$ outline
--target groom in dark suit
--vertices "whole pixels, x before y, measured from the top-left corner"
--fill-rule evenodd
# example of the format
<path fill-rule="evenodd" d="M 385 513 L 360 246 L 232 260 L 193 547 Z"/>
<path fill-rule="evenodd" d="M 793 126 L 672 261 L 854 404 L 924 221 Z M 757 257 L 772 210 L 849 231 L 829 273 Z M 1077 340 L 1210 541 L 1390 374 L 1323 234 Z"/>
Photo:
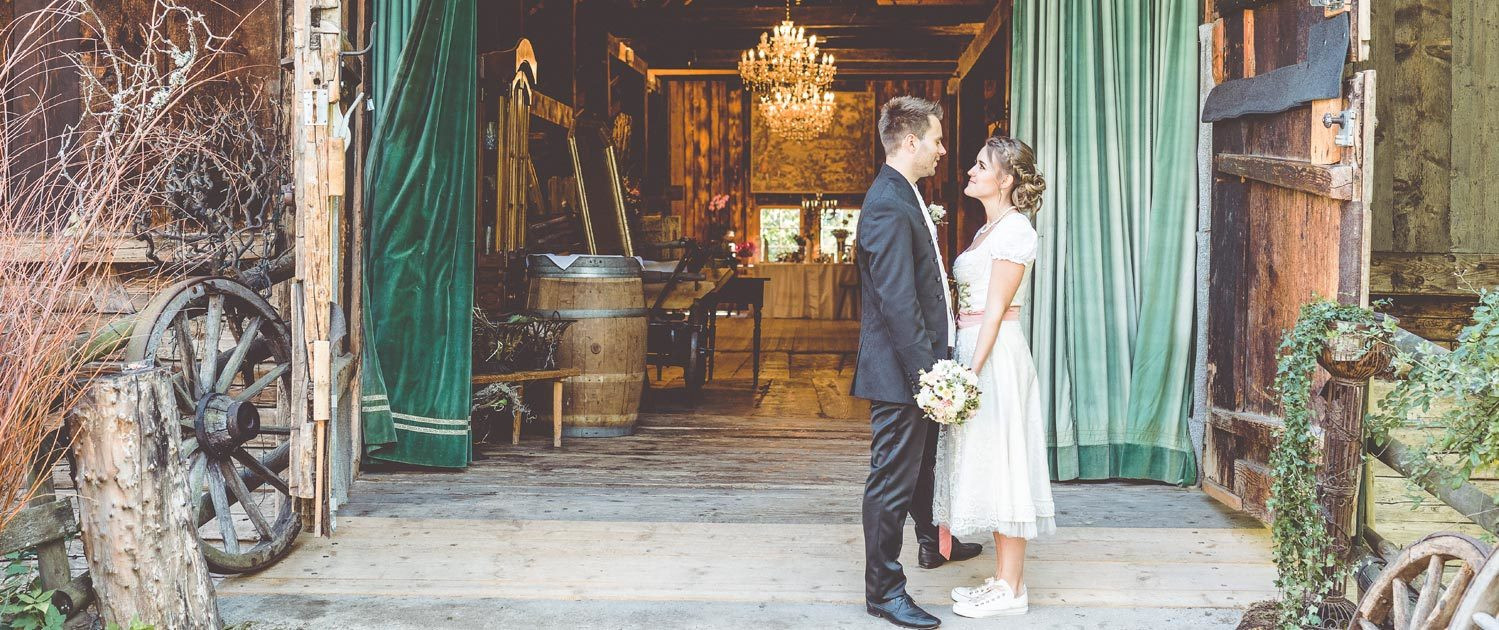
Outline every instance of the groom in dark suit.
<path fill-rule="evenodd" d="M 939 553 L 938 529 L 932 518 L 933 472 L 938 427 L 914 404 L 919 372 L 950 356 L 955 330 L 946 273 L 936 244 L 936 229 L 914 184 L 918 179 L 936 174 L 937 163 L 946 152 L 942 144 L 941 109 L 937 103 L 903 95 L 888 102 L 880 109 L 879 132 L 887 159 L 865 196 L 857 225 L 857 263 L 862 289 L 862 315 L 859 351 L 851 394 L 871 401 L 871 466 L 863 501 L 863 524 L 866 552 L 866 611 L 903 627 L 936 628 L 941 621 L 917 606 L 905 590 L 906 581 L 899 558 L 907 513 L 914 518 L 919 547 L 918 564 L 932 569 L 946 561 Z M 979 555 L 982 545 L 953 542 L 951 560 L 962 560 Z"/>

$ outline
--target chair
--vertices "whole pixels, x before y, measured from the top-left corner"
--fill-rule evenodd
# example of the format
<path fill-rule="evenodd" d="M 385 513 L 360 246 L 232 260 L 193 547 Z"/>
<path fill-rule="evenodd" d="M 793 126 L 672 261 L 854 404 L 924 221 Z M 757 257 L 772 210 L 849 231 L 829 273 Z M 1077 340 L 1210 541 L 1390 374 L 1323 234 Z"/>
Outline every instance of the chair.
<path fill-rule="evenodd" d="M 861 298 L 859 280 L 857 274 L 850 280 L 843 280 L 838 283 L 835 292 L 835 319 L 843 319 L 844 303 L 849 302 L 850 319 L 857 317 Z"/>

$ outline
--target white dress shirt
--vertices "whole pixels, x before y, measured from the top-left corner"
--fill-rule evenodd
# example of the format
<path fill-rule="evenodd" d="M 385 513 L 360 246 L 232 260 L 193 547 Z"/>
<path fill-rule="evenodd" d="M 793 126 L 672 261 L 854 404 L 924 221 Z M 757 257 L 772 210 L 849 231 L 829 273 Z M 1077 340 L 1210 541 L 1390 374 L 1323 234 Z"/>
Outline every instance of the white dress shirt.
<path fill-rule="evenodd" d="M 913 181 L 912 186 L 921 215 L 929 231 L 932 241 L 934 255 L 941 279 L 942 285 L 942 294 L 946 303 L 947 329 L 947 344 L 950 348 L 956 345 L 956 326 L 948 275 L 941 257 L 941 253 L 936 226 L 927 210 L 926 205 L 919 190 Z"/>

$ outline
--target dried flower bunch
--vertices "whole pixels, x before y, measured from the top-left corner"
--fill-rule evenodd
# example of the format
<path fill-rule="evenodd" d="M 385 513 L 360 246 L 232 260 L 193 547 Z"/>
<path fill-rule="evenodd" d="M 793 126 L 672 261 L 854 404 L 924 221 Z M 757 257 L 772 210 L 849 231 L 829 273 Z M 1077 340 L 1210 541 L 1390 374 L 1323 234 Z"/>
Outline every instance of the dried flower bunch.
<path fill-rule="evenodd" d="M 215 63 L 226 39 L 211 33 L 202 15 L 168 0 L 156 0 L 149 12 L 129 20 L 128 47 L 115 39 L 87 1 L 59 0 L 0 27 L 0 44 L 14 53 L 0 59 L 0 88 L 6 115 L 0 118 L 0 331 L 0 462 L 0 530 L 37 490 L 27 476 L 62 423 L 61 416 L 81 392 L 78 385 L 97 374 L 90 361 L 117 349 L 132 323 L 128 316 L 100 315 L 95 296 L 112 280 L 110 263 L 118 246 L 139 234 L 137 227 L 170 204 L 169 166 L 205 149 L 203 123 L 190 115 L 186 104 L 204 86 L 224 81 L 226 73 Z M 64 51 L 63 44 L 78 44 L 86 53 Z M 59 113 L 72 111 L 76 119 L 58 120 Z M 76 41 L 57 34 L 81 32 Z"/>

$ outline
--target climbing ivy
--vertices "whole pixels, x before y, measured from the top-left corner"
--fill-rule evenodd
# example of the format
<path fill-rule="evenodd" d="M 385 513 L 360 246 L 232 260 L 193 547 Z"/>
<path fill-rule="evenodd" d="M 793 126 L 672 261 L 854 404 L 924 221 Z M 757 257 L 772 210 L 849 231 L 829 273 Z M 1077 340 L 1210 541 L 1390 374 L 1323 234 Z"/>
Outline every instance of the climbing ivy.
<path fill-rule="evenodd" d="M 1303 306 L 1295 326 L 1285 334 L 1280 345 L 1277 375 L 1273 390 L 1281 403 L 1284 425 L 1269 458 L 1273 479 L 1268 507 L 1274 518 L 1272 527 L 1273 553 L 1278 572 L 1276 584 L 1280 592 L 1279 625 L 1286 629 L 1322 625 L 1318 605 L 1337 580 L 1345 579 L 1347 568 L 1338 565 L 1318 500 L 1317 472 L 1319 465 L 1320 440 L 1312 426 L 1311 389 L 1318 358 L 1326 341 L 1335 334 L 1358 334 L 1358 324 L 1374 324 L 1373 313 L 1367 309 L 1318 299 Z"/>

